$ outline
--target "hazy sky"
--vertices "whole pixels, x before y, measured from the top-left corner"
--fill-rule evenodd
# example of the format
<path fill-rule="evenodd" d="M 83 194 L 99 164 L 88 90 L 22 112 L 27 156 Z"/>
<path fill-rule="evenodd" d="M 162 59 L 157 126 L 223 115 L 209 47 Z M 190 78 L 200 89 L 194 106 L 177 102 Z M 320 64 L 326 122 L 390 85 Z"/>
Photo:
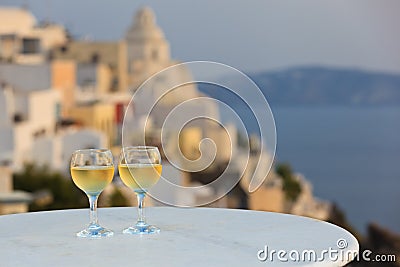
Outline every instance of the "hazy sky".
<path fill-rule="evenodd" d="M 209 0 L 195 1 L 162 0 L 156 1 L 106 0 L 0 0 L 0 5 L 16 5 L 27 4 L 39 21 L 48 18 L 55 22 L 64 24 L 76 36 L 88 36 L 97 40 L 115 40 L 123 37 L 132 20 L 133 15 L 140 6 L 147 5 L 154 9 L 158 22 L 170 43 L 173 57 L 182 61 L 197 60 L 210 60 L 225 63 L 244 71 L 258 71 L 285 68 L 293 66 L 315 64 L 342 67 L 354 67 L 362 69 L 400 73 L 400 1 L 394 0 L 336 0 L 332 1 L 310 0 L 286 1 L 233 1 L 229 0 L 213 1 Z"/>

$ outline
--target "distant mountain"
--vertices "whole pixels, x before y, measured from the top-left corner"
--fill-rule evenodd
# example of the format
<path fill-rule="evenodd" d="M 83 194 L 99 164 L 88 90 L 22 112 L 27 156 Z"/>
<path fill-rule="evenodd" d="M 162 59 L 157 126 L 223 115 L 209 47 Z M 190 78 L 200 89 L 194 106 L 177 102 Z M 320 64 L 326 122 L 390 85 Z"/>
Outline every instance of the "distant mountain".
<path fill-rule="evenodd" d="M 322 105 L 369 106 L 400 105 L 400 75 L 378 73 L 347 69 L 336 69 L 320 67 L 298 67 L 280 71 L 249 74 L 250 78 L 258 85 L 271 105 Z M 199 89 L 203 92 L 213 97 L 225 102 L 231 103 L 239 100 L 232 100 L 232 95 L 226 93 L 226 90 L 215 90 L 219 87 L 206 84 L 199 84 Z M 230 79 L 230 77 L 224 77 L 220 79 L 223 84 L 224 79 Z M 237 86 L 241 86 L 239 82 Z"/>

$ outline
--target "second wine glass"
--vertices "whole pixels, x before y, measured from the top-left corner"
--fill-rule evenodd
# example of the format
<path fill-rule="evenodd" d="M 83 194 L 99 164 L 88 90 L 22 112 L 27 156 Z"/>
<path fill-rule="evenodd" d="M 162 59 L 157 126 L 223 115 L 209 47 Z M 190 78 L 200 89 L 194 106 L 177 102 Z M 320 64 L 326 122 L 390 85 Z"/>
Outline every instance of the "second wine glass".
<path fill-rule="evenodd" d="M 144 215 L 144 199 L 149 188 L 156 184 L 161 175 L 162 168 L 161 161 L 161 157 L 157 147 L 147 146 L 133 146 L 129 147 L 123 147 L 120 156 L 118 170 L 119 168 L 119 174 L 124 184 L 133 189 L 137 196 L 138 204 L 138 219 L 136 224 L 124 230 L 123 233 L 130 234 L 151 234 L 160 232 L 159 228 L 155 226 L 147 224 Z"/>

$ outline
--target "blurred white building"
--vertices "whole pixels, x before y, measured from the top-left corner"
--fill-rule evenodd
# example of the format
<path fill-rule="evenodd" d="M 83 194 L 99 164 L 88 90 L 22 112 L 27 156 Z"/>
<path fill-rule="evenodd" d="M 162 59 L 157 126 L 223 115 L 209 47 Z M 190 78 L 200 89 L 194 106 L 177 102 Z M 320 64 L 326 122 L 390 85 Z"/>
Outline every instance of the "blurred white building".
<path fill-rule="evenodd" d="M 29 159 L 30 150 L 34 141 L 41 136 L 47 136 L 54 135 L 57 118 L 56 114 L 59 95 L 57 91 L 50 89 L 42 89 L 32 90 L 29 88 L 16 89 L 3 80 L 3 83 L 0 89 L 0 103 L 4 103 L 0 117 L 0 130 L 2 138 L 0 140 L 0 162 L 12 162 L 17 169 L 20 168 L 25 160 Z"/>
<path fill-rule="evenodd" d="M 32 143 L 30 151 L 30 159 L 39 165 L 45 165 L 49 166 L 54 170 L 58 170 L 64 173 L 69 173 L 69 164 L 71 155 L 75 150 L 89 148 L 105 148 L 108 140 L 104 134 L 93 130 L 85 130 L 70 129 L 53 136 L 45 136 L 38 138 Z"/>
<path fill-rule="evenodd" d="M 15 170 L 22 168 L 25 162 L 33 162 L 46 165 L 57 170 L 65 170 L 65 163 L 74 149 L 89 147 L 107 147 L 107 140 L 103 134 L 93 130 L 70 129 L 65 131 L 56 131 L 57 123 L 60 118 L 60 92 L 50 87 L 51 81 L 50 68 L 48 64 L 30 65 L 0 64 L 0 137 L 0 165 L 12 165 Z"/>
<path fill-rule="evenodd" d="M 7 7 L 0 7 L 0 61 L 13 62 L 21 64 L 34 64 L 43 63 L 50 56 L 49 52 L 52 48 L 64 44 L 67 40 L 67 35 L 65 29 L 61 25 L 47 24 L 38 25 L 37 20 L 29 10 L 23 8 Z"/>
<path fill-rule="evenodd" d="M 300 174 L 296 174 L 296 180 L 301 184 L 302 190 L 296 201 L 291 208 L 290 213 L 292 214 L 311 217 L 322 220 L 326 220 L 329 219 L 331 209 L 331 205 L 329 202 L 321 200 L 313 196 L 313 188 L 311 183 L 307 180 L 306 180 L 304 176 Z"/>

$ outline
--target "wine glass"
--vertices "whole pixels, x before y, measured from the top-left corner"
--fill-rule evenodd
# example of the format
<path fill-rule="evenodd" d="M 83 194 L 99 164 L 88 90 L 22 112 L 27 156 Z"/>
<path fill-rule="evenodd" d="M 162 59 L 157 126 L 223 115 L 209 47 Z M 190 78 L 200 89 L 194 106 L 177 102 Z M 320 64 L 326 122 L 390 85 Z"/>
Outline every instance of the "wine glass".
<path fill-rule="evenodd" d="M 107 185 L 111 183 L 114 175 L 114 171 L 113 156 L 110 150 L 104 149 L 84 149 L 75 151 L 72 155 L 70 166 L 72 179 L 76 186 L 86 193 L 89 199 L 90 207 L 90 223 L 85 229 L 75 234 L 79 237 L 90 238 L 96 238 L 108 236 L 112 236 L 113 232 L 99 225 L 97 214 L 97 201 L 100 194 Z"/>
<path fill-rule="evenodd" d="M 120 156 L 118 170 L 119 168 L 119 174 L 124 184 L 134 190 L 137 196 L 138 204 L 138 219 L 135 225 L 127 228 L 122 232 L 128 234 L 146 234 L 159 233 L 160 229 L 157 227 L 146 223 L 144 213 L 144 199 L 148 189 L 157 183 L 161 175 L 162 168 L 161 161 L 161 157 L 157 147 L 149 146 L 133 146 L 129 147 L 123 147 Z"/>

